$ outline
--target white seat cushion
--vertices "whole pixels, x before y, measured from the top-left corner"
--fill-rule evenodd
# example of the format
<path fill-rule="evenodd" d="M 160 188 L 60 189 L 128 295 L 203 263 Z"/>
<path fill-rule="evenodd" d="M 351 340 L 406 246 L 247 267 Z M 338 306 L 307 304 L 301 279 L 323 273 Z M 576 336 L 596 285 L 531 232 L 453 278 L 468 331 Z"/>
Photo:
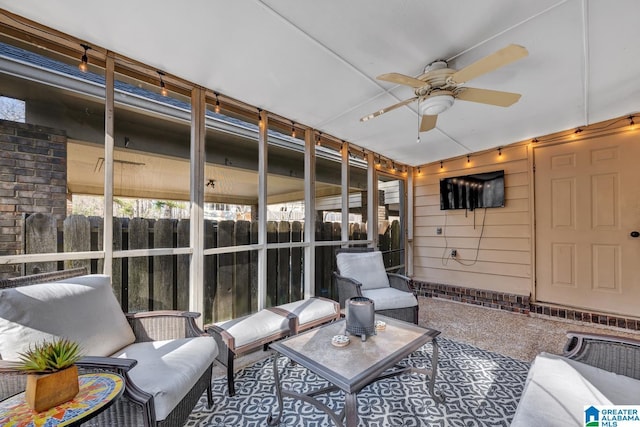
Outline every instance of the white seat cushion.
<path fill-rule="evenodd" d="M 525 386 L 512 423 L 511 427 L 538 426 L 562 427 L 572 425 L 584 425 L 584 407 L 591 405 L 637 405 L 640 394 L 640 381 L 559 356 L 542 353 L 535 358 L 529 371 Z"/>
<path fill-rule="evenodd" d="M 128 372 L 132 380 L 138 387 L 154 396 L 155 412 L 158 421 L 164 420 L 167 416 L 183 398 L 201 376 L 216 357 L 218 350 L 215 340 L 210 337 L 196 337 L 171 340 L 134 343 L 115 353 L 113 357 L 137 359 L 138 364 Z"/>
<path fill-rule="evenodd" d="M 267 310 L 262 310 L 254 314 L 240 318 L 218 323 L 215 324 L 226 331 L 235 338 L 235 348 L 257 341 L 276 333 L 289 331 L 289 320 L 285 317 Z"/>
<path fill-rule="evenodd" d="M 348 252 L 338 253 L 336 257 L 336 264 L 341 276 L 356 280 L 362 284 L 361 290 L 389 287 L 390 285 L 383 261 L 381 251 L 373 252 Z"/>
<path fill-rule="evenodd" d="M 316 298 L 315 297 L 277 306 L 287 311 L 294 313 L 298 318 L 298 322 L 299 326 L 303 326 L 308 323 L 327 317 L 334 315 L 337 315 L 336 304 L 332 301 Z"/>
<path fill-rule="evenodd" d="M 127 345 L 134 342 L 135 337 L 112 291 L 109 275 L 87 275 L 68 279 L 63 281 L 38 284 L 0 290 L 0 358 L 8 360 L 15 360 L 33 344 L 59 337 L 65 337 L 78 343 L 86 356 L 107 356 Z"/>
<path fill-rule="evenodd" d="M 375 310 L 383 310 L 403 308 L 417 306 L 418 302 L 416 298 L 412 293 L 399 290 L 394 288 L 389 287 L 387 288 L 371 289 L 362 291 L 363 296 L 368 298 L 374 301 Z"/>

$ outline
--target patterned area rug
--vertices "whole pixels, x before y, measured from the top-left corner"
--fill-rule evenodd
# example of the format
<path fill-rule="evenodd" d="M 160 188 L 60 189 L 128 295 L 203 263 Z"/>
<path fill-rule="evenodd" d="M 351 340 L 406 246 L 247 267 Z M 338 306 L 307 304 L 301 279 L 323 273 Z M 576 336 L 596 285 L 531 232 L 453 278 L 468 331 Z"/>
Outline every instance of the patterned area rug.
<path fill-rule="evenodd" d="M 408 374 L 378 381 L 364 388 L 358 395 L 359 426 L 377 427 L 450 426 L 509 426 L 521 394 L 529 367 L 527 363 L 439 337 L 439 367 L 436 385 L 446 398 L 445 404 L 436 404 L 429 394 L 427 384 L 422 375 Z M 254 426 L 266 426 L 266 418 L 277 410 L 277 400 L 274 389 L 273 358 L 268 358 L 236 373 L 236 397 L 227 397 L 226 377 L 213 380 L 214 404 L 212 410 L 206 409 L 206 397 L 201 398 L 185 426 L 247 427 Z M 284 413 L 279 426 L 329 427 L 334 425 L 328 416 L 311 405 L 284 397 Z M 299 392 L 314 390 L 329 385 L 326 381 L 299 365 L 291 366 L 283 356 L 278 361 L 282 385 Z M 403 360 L 402 364 L 430 369 L 431 363 L 432 345 L 428 344 Z M 341 411 L 344 405 L 344 393 L 337 391 L 318 398 L 335 411 Z"/>

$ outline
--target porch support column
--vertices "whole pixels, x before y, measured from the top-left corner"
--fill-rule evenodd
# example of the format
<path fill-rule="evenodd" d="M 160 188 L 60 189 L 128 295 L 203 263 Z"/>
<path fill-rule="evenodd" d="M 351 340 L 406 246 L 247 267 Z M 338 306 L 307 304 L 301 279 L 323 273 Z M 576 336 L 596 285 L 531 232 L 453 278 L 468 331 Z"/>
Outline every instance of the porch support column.
<path fill-rule="evenodd" d="M 193 87 L 191 94 L 191 133 L 190 156 L 190 199 L 191 203 L 190 218 L 190 245 L 193 251 L 190 258 L 189 293 L 189 310 L 204 313 L 204 292 L 203 288 L 204 266 L 204 179 L 205 147 L 205 91 L 200 87 Z M 200 326 L 202 326 L 202 316 L 197 319 Z"/>
<path fill-rule="evenodd" d="M 415 168 L 413 167 L 408 167 L 407 176 L 407 183 L 406 181 L 407 191 L 406 210 L 405 214 L 407 219 L 406 222 L 406 230 L 407 240 L 405 257 L 406 275 L 410 277 L 413 276 L 413 256 L 414 224 L 414 204 Z"/>
<path fill-rule="evenodd" d="M 113 162 L 114 156 L 114 83 L 115 79 L 114 72 L 114 56 L 112 52 L 107 52 L 106 58 L 105 75 L 105 119 L 104 174 L 104 205 L 103 228 L 103 249 L 104 253 L 103 266 L 103 274 L 108 275 L 112 281 L 113 251 L 113 186 L 114 166 Z"/>
<path fill-rule="evenodd" d="M 304 225 L 304 241 L 307 244 L 304 249 L 304 298 L 308 298 L 314 296 L 315 292 L 315 286 L 314 282 L 315 278 L 315 223 L 316 219 L 315 202 L 315 156 L 316 158 L 314 139 L 315 131 L 308 129 L 305 131 L 304 178 L 304 191 L 305 195 L 304 202 L 304 210 L 305 214 Z"/>
<path fill-rule="evenodd" d="M 372 247 L 376 248 L 378 235 L 377 212 L 378 196 L 377 181 L 374 154 L 369 152 L 367 156 L 367 189 L 368 187 L 367 196 L 367 239 L 372 242 Z"/>
<path fill-rule="evenodd" d="M 343 142 L 341 146 L 342 163 L 341 166 L 341 183 L 342 187 L 341 194 L 341 209 L 342 207 L 341 214 L 342 219 L 341 224 L 341 239 L 344 243 L 349 240 L 349 187 L 350 179 L 349 156 L 349 144 Z M 344 248 L 349 245 L 343 244 Z"/>
<path fill-rule="evenodd" d="M 267 195 L 268 149 L 268 114 L 264 111 L 260 111 L 260 117 L 258 137 L 259 151 L 259 159 L 258 170 L 259 174 L 258 193 L 258 244 L 260 247 L 258 250 L 258 296 L 258 310 L 264 309 L 266 304 L 267 276 Z"/>

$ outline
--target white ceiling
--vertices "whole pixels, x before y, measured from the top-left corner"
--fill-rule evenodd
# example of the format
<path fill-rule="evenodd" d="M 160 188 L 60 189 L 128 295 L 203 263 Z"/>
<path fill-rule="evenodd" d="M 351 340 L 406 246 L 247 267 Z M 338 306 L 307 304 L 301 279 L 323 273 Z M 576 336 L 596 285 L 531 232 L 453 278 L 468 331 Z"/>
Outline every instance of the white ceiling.
<path fill-rule="evenodd" d="M 130 57 L 167 72 L 410 165 L 418 165 L 520 141 L 637 112 L 640 97 L 639 0 L 536 0 L 458 0 L 454 1 L 384 0 L 195 0 L 185 1 L 153 0 L 89 2 L 78 0 L 0 0 L 0 7 L 99 46 Z M 421 142 L 416 144 L 418 116 L 415 102 L 362 124 L 358 118 L 412 96 L 412 89 L 376 80 L 376 76 L 390 71 L 418 77 L 426 65 L 437 59 L 447 59 L 451 68 L 459 69 L 511 43 L 527 47 L 530 56 L 471 81 L 469 86 L 521 93 L 521 101 L 508 108 L 458 101 L 438 118 L 437 128 L 421 135 Z"/>

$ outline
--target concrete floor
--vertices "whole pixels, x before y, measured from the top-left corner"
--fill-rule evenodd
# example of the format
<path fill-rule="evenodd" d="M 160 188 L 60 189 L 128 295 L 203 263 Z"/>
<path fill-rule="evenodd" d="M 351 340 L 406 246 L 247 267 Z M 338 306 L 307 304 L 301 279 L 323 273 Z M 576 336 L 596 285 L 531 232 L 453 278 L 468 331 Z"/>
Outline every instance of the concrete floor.
<path fill-rule="evenodd" d="M 419 297 L 420 311 L 419 324 L 442 331 L 441 336 L 525 361 L 532 361 L 539 352 L 543 351 L 560 355 L 566 342 L 566 332 L 577 331 L 613 335 L 630 338 L 640 339 L 640 332 L 634 332 L 624 329 L 586 323 L 532 314 L 530 316 L 440 299 Z"/>
<path fill-rule="evenodd" d="M 419 297 L 419 325 L 440 330 L 442 337 L 470 344 L 480 348 L 529 362 L 533 360 L 537 354 L 543 351 L 560 355 L 566 342 L 566 332 L 577 331 L 621 336 L 640 340 L 640 332 L 633 332 L 623 329 L 531 314 L 530 316 L 435 298 Z M 236 371 L 272 354 L 272 351 L 259 350 L 235 359 Z M 214 378 L 226 376 L 226 368 L 216 363 L 213 374 Z"/>

